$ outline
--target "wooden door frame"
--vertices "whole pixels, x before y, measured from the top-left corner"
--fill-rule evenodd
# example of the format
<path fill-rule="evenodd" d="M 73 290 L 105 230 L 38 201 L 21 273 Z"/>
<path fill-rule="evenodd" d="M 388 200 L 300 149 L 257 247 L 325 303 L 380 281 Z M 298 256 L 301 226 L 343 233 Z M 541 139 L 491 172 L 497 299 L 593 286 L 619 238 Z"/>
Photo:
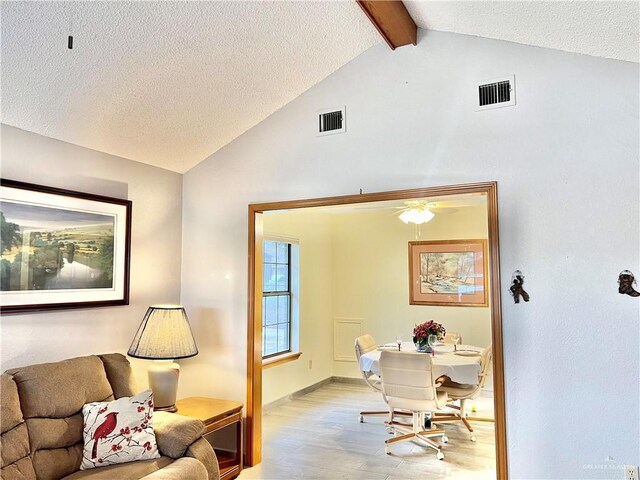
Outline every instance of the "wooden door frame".
<path fill-rule="evenodd" d="M 248 288 L 247 377 L 246 428 L 246 455 L 245 462 L 249 467 L 260 463 L 262 452 L 262 323 L 261 302 L 255 302 L 261 296 L 262 269 L 254 267 L 262 264 L 262 213 L 270 211 L 341 205 L 396 200 L 478 193 L 487 194 L 489 260 L 493 358 L 494 413 L 495 419 L 496 453 L 496 474 L 498 479 L 508 479 L 505 398 L 500 273 L 499 229 L 498 216 L 497 182 L 480 183 L 444 186 L 321 198 L 253 204 L 248 205 Z"/>

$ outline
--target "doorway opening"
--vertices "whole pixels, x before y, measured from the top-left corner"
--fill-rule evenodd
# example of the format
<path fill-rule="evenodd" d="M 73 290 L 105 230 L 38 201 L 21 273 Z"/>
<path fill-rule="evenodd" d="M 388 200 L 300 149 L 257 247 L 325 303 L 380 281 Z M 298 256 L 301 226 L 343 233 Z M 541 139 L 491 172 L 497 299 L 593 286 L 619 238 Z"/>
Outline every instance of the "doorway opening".
<path fill-rule="evenodd" d="M 505 420 L 501 301 L 499 263 L 499 244 L 497 190 L 496 182 L 483 183 L 436 187 L 335 197 L 256 204 L 249 205 L 249 269 L 247 387 L 246 420 L 246 462 L 249 467 L 261 462 L 262 454 L 262 413 L 263 387 L 262 382 L 264 333 L 262 320 L 263 302 L 263 242 L 265 238 L 263 214 L 283 210 L 295 210 L 316 207 L 337 207 L 358 204 L 374 206 L 393 201 L 412 201 L 419 199 L 444 198 L 465 195 L 482 195 L 486 200 L 486 226 L 488 249 L 487 273 L 488 283 L 485 288 L 488 298 L 491 328 L 490 339 L 493 355 L 493 407 L 495 423 L 496 478 L 507 478 L 506 426 Z"/>

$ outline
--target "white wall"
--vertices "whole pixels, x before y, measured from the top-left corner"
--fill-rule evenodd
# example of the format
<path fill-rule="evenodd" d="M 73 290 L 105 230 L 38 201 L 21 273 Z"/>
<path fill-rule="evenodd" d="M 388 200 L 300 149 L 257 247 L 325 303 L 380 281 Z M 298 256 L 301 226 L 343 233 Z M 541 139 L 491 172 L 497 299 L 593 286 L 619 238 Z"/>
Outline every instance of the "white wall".
<path fill-rule="evenodd" d="M 202 352 L 184 371 L 185 391 L 246 400 L 247 203 L 368 192 L 491 180 L 499 181 L 499 196 L 509 468 L 513 478 L 611 478 L 605 459 L 610 454 L 616 463 L 639 464 L 638 365 L 638 300 L 617 294 L 616 277 L 623 268 L 639 269 L 638 65 L 463 35 L 420 31 L 418 46 L 390 51 L 383 43 L 369 50 L 184 175 L 182 299 L 196 321 Z M 516 107 L 474 112 L 474 81 L 516 74 L 517 103 Z M 316 109 L 341 105 L 347 106 L 347 134 L 315 137 Z M 516 267 L 524 270 L 531 303 L 514 305 L 507 294 L 508 280 Z"/>
<path fill-rule="evenodd" d="M 1 125 L 2 155 L 1 174 L 3 178 L 132 200 L 132 229 L 130 305 L 124 306 L 48 312 L 3 315 L 0 323 L 1 349 L 1 370 L 35 363 L 48 362 L 81 355 L 112 352 L 126 352 L 148 306 L 155 303 L 177 303 L 180 299 L 181 204 L 182 182 L 179 174 L 73 145 L 7 126 Z M 140 386 L 146 386 L 146 361 L 131 359 Z"/>
<path fill-rule="evenodd" d="M 329 218 L 319 213 L 291 211 L 270 213 L 263 215 L 263 229 L 265 237 L 273 234 L 294 238 L 299 241 L 299 344 L 302 355 L 298 360 L 263 370 L 263 404 L 269 403 L 332 376 L 333 358 L 332 313 L 332 276 L 331 227 Z"/>
<path fill-rule="evenodd" d="M 397 214 L 385 210 L 370 212 L 363 211 L 345 215 L 335 215 L 332 219 L 333 281 L 333 317 L 359 318 L 363 319 L 362 331 L 373 335 L 378 343 L 394 342 L 396 334 L 402 334 L 404 341 L 410 341 L 414 325 L 432 319 L 444 325 L 447 330 L 460 332 L 466 344 L 485 346 L 491 342 L 491 316 L 489 307 L 462 307 L 409 305 L 408 241 L 416 241 L 416 225 L 406 225 L 398 220 Z M 464 207 L 452 214 L 439 214 L 430 222 L 421 226 L 419 240 L 486 239 L 488 235 L 486 206 Z M 357 377 L 362 376 L 355 362 L 339 361 L 334 362 L 334 375 Z"/>

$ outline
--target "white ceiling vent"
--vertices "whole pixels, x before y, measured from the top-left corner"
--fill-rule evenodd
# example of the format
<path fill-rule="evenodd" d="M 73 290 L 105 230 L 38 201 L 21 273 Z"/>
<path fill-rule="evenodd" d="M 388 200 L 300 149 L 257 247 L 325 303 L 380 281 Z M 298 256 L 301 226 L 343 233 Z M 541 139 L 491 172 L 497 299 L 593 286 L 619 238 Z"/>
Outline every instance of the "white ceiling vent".
<path fill-rule="evenodd" d="M 515 77 L 512 75 L 497 79 L 479 82 L 477 84 L 477 98 L 476 111 L 478 111 L 515 105 Z"/>
<path fill-rule="evenodd" d="M 346 111 L 345 106 L 327 109 L 318 111 L 318 131 L 317 135 L 320 136 L 346 132 Z"/>

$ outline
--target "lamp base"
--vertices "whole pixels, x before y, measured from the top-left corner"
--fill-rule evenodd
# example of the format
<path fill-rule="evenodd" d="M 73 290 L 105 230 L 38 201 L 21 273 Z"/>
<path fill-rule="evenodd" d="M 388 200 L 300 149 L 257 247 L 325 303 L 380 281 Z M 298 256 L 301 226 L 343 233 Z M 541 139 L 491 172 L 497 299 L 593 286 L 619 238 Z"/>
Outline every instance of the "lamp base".
<path fill-rule="evenodd" d="M 154 411 L 161 411 L 173 413 L 177 412 L 178 410 L 175 404 L 171 406 L 167 407 L 160 407 L 162 408 L 155 407 L 155 403 L 154 406 Z"/>
<path fill-rule="evenodd" d="M 148 374 L 149 386 L 153 392 L 154 410 L 160 411 L 177 412 L 176 405 L 175 407 L 180 369 L 178 364 L 172 361 L 154 361 L 152 365 L 148 367 Z"/>

